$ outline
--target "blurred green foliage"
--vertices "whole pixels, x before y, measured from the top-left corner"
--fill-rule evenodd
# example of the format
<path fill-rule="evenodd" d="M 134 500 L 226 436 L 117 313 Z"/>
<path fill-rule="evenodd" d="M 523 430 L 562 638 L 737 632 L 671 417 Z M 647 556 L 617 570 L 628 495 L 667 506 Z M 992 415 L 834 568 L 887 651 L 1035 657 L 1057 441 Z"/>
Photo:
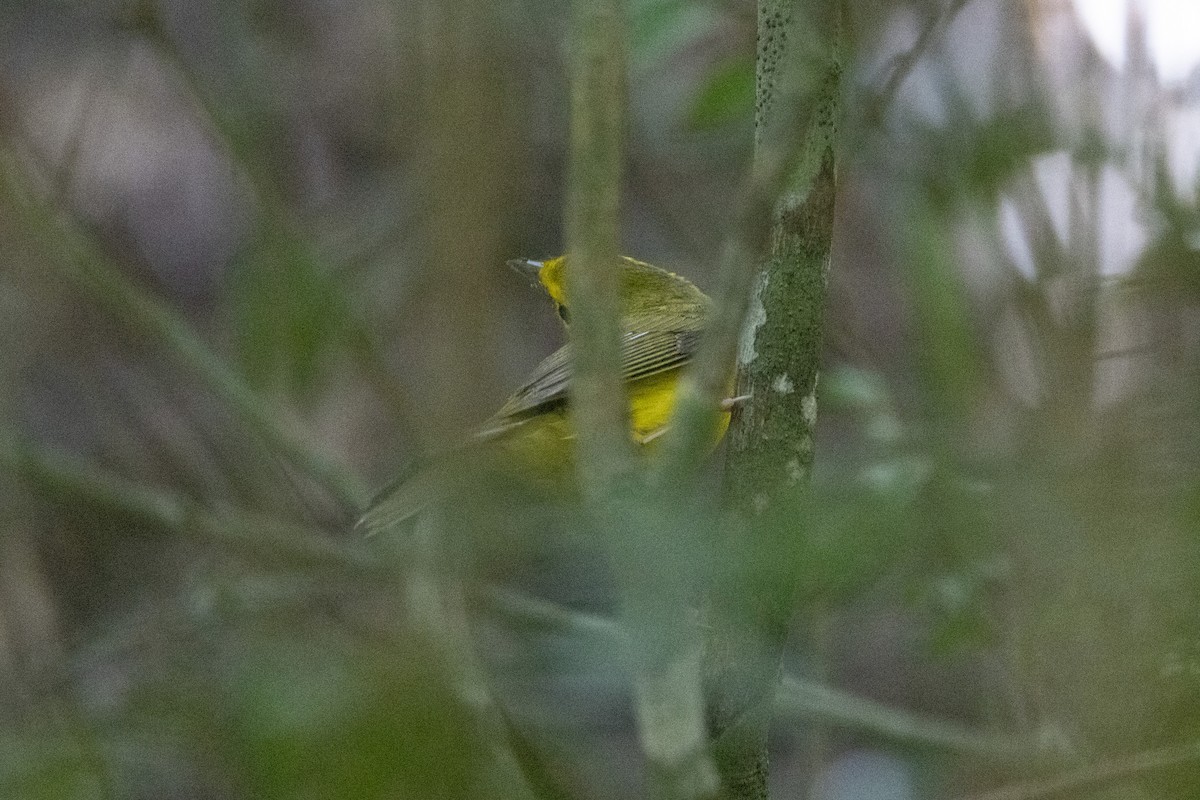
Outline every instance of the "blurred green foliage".
<path fill-rule="evenodd" d="M 733 120 L 750 118 L 754 108 L 754 62 L 747 58 L 737 58 L 717 66 L 702 87 L 692 106 L 689 118 L 690 126 L 701 129 L 714 128 Z"/>
<path fill-rule="evenodd" d="M 471 718 L 444 682 L 411 653 L 421 650 L 416 636 L 408 643 L 413 652 L 376 652 L 336 640 L 274 641 L 274 636 L 264 639 L 250 638 L 225 668 L 222 682 L 229 688 L 214 700 L 214 707 L 225 710 L 232 719 L 223 741 L 225 759 L 240 773 L 251 796 L 277 797 L 348 798 L 453 798 L 470 796 L 474 775 L 482 767 L 476 755 L 483 747 L 471 725 Z"/>
<path fill-rule="evenodd" d="M 233 330 L 243 368 L 253 384 L 260 388 L 281 387 L 300 397 L 312 397 L 320 378 L 328 373 L 329 362 L 334 351 L 344 344 L 349 325 L 346 290 L 341 287 L 327 265 L 321 263 L 308 245 L 296 236 L 266 229 L 258 236 L 235 266 L 230 293 L 234 306 Z"/>
<path fill-rule="evenodd" d="M 597 526 L 573 501 L 471 468 L 456 477 L 457 496 L 404 539 L 365 542 L 349 534 L 363 478 L 384 482 L 384 465 L 419 461 L 428 430 L 461 429 L 445 387 L 463 388 L 463 409 L 499 401 L 464 362 L 456 385 L 429 353 L 469 353 L 511 379 L 562 338 L 544 303 L 497 278 L 457 308 L 430 303 L 428 199 L 420 135 L 430 104 L 430 62 L 444 32 L 414 4 L 355 3 L 6 7 L 0 85 L 4 188 L 0 218 L 0 492 L 0 798 L 419 798 L 639 797 L 646 785 L 631 718 L 629 638 Z M 922 4 L 852 5 L 850 82 L 814 479 L 748 520 L 724 511 L 715 475 L 688 508 L 652 507 L 695 536 L 633 553 L 656 573 L 767 597 L 798 618 L 774 737 L 781 796 L 802 794 L 846 754 L 878 749 L 913 767 L 922 797 L 956 797 L 1006 785 L 1017 795 L 1090 798 L 1196 798 L 1200 712 L 1200 465 L 1197 178 L 1176 178 L 1160 118 L 1195 101 L 1087 56 L 1064 86 L 1033 45 L 1038 16 L 951 18 L 889 98 L 874 95 L 905 31 L 942 11 Z M 631 126 L 626 225 L 629 251 L 702 279 L 733 203 L 726 154 L 746 154 L 754 91 L 753 3 L 638 0 L 629 5 L 632 70 L 646 102 Z M 449 142 L 504 142 L 493 152 L 441 154 L 447 164 L 493 163 L 517 212 L 481 221 L 472 233 L 528 253 L 561 240 L 557 224 L 564 145 L 562 8 L 522 2 L 476 35 L 506 57 L 483 61 L 520 112 L 501 138 L 482 113 L 445 117 L 481 124 Z M 465 214 L 489 207 L 461 175 L 439 197 Z M 1113 173 L 1133 188 L 1127 216 L 1111 216 Z M 1114 227 L 1140 246 L 1121 269 L 1102 269 L 1120 245 Z M 1058 94 L 1107 113 L 1104 119 L 1070 117 Z M 430 321 L 480 322 L 454 343 Z M 224 230 L 221 211 L 241 202 L 250 217 Z M 964 52 L 989 75 L 961 75 Z M 948 6 L 963 15 L 985 12 L 980 2 Z M 196 274 L 172 275 L 167 251 Z M 989 107 L 986 80 L 1004 83 Z M 1042 172 L 1058 156 L 1071 172 Z M 1017 237 L 1000 215 L 1015 208 Z"/>

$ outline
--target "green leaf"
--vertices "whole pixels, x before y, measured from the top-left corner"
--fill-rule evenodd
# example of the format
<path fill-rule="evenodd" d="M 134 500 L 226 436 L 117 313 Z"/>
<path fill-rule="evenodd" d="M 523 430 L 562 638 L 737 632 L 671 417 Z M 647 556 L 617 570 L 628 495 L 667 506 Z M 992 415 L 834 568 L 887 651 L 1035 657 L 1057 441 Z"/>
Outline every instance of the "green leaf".
<path fill-rule="evenodd" d="M 681 27 L 681 20 L 694 9 L 694 4 L 689 0 L 641 0 L 632 5 L 630 14 L 631 22 L 631 40 L 632 48 L 635 53 L 663 50 L 675 31 Z"/>
<path fill-rule="evenodd" d="M 709 76 L 692 105 L 688 118 L 689 126 L 695 129 L 711 129 L 736 120 L 747 120 L 752 116 L 754 107 L 755 69 L 753 59 L 746 57 L 738 57 L 718 65 Z"/>
<path fill-rule="evenodd" d="M 18 736 L 6 731 L 0 742 L 0 796 L 30 800 L 101 800 L 110 795 L 110 777 L 103 775 L 94 755 L 89 756 L 80 740 L 61 734 L 51 734 L 41 731 Z"/>
<path fill-rule="evenodd" d="M 265 640 L 248 645 L 230 673 L 227 705 L 233 716 L 231 735 L 226 745 L 232 763 L 238 765 L 252 796 L 282 798 L 381 798 L 425 798 L 437 800 L 469 797 L 478 775 L 477 755 L 482 747 L 469 712 L 420 654 L 429 651 L 414 645 L 412 654 L 392 652 L 390 657 L 328 637 L 321 641 Z"/>
<path fill-rule="evenodd" d="M 764 584 L 769 593 L 783 593 L 798 584 L 801 602 L 836 601 L 866 589 L 912 540 L 915 524 L 914 502 L 928 478 L 929 466 L 924 459 L 908 457 L 880 463 L 855 478 L 848 475 L 827 484 L 797 491 L 790 497 L 782 499 L 756 523 L 757 529 L 751 538 L 757 550 L 747 565 L 746 581 Z M 779 600 L 789 600 L 781 594 Z"/>
<path fill-rule="evenodd" d="M 313 390 L 318 380 L 323 359 L 344 333 L 348 318 L 348 306 L 341 288 L 307 245 L 295 238 L 276 232 L 264 232 L 235 272 L 233 289 L 234 327 L 238 352 L 245 375 L 256 387 L 281 389 L 298 396 L 305 396 Z"/>

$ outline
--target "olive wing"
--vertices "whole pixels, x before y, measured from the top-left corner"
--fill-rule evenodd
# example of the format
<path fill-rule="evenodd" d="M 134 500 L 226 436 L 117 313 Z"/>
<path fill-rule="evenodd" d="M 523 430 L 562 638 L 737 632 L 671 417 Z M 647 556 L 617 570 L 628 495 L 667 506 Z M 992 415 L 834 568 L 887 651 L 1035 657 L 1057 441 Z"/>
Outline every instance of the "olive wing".
<path fill-rule="evenodd" d="M 530 417 L 566 402 L 573 370 L 573 359 L 570 344 L 556 351 L 540 363 L 529 380 L 515 392 L 478 434 L 481 438 L 490 438 L 514 427 Z M 621 347 L 622 378 L 627 383 L 682 366 L 692 358 L 698 345 L 700 332 L 696 330 L 653 330 L 623 333 Z"/>

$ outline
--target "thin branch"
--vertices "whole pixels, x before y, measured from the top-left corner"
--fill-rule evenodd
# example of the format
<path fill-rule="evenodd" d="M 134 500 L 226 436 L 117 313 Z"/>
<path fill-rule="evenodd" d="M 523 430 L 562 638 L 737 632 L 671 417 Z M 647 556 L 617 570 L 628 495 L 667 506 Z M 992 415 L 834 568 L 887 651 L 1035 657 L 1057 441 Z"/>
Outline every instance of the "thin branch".
<path fill-rule="evenodd" d="M 579 457 L 584 487 L 600 493 L 601 502 L 634 472 L 634 454 L 628 433 L 628 408 L 621 378 L 618 306 L 619 207 L 625 125 L 625 24 L 620 0 L 575 0 L 573 13 L 570 157 L 566 225 L 569 259 L 567 282 L 573 304 L 571 336 L 576 346 L 572 391 L 572 411 L 579 436 Z"/>
<path fill-rule="evenodd" d="M 0 468 L 13 473 L 44 492 L 71 497 L 149 522 L 163 529 L 247 551 L 276 560 L 287 559 L 303 565 L 332 566 L 364 575 L 374 574 L 387 575 L 387 570 L 368 553 L 349 547 L 319 531 L 279 522 L 275 519 L 249 515 L 230 510 L 219 513 L 206 509 L 188 498 L 152 488 L 90 465 L 74 457 L 49 452 L 0 427 Z"/>
<path fill-rule="evenodd" d="M 960 11 L 967 5 L 970 0 L 951 0 L 921 31 L 912 47 L 890 60 L 891 70 L 883 85 L 871 100 L 864 104 L 864 113 L 867 123 L 873 125 L 881 122 L 889 107 L 899 94 L 899 90 L 932 45 L 949 26 Z"/>
<path fill-rule="evenodd" d="M 961 800 L 1035 800 L 1067 792 L 1077 792 L 1100 787 L 1121 780 L 1134 778 L 1150 773 L 1200 762 L 1200 740 L 1145 751 L 1104 763 L 1098 763 L 1072 770 L 1051 778 L 1014 784 L 992 791 L 966 796 Z"/>
<path fill-rule="evenodd" d="M 785 675 L 776 694 L 776 714 L 784 717 L 814 720 L 845 729 L 860 731 L 901 743 L 936 748 L 1004 761 L 1027 759 L 1037 755 L 1032 741 L 1027 737 L 979 732 L 967 727 L 898 710 L 877 702 L 794 676 Z"/>
<path fill-rule="evenodd" d="M 774 711 L 776 720 L 785 722 L 798 719 L 816 721 L 841 729 L 860 732 L 903 745 L 931 748 L 1002 761 L 1038 758 L 1038 749 L 1030 737 L 1017 734 L 991 733 L 902 710 L 816 682 L 785 674 L 775 694 Z M 627 641 L 626 631 L 611 617 L 570 608 L 545 600 L 492 587 L 473 593 L 471 601 L 477 608 L 502 615 L 522 625 L 568 635 L 599 639 L 613 647 L 623 646 Z"/>
<path fill-rule="evenodd" d="M 189 95 L 212 135 L 243 177 L 261 212 L 260 223 L 267 231 L 268 241 L 292 241 L 312 249 L 312 244 L 295 218 L 263 163 L 262 154 L 254 151 L 247 137 L 238 135 L 238 122 L 217 103 L 175 43 L 159 18 L 154 16 L 142 32 L 155 51 L 180 76 Z M 389 366 L 373 328 L 352 308 L 342 311 L 346 318 L 344 334 L 346 344 L 358 367 L 379 398 L 387 404 L 392 415 L 408 440 L 416 441 L 411 399 Z M 326 261 L 313 248 L 314 258 Z M 339 273 L 343 265 L 334 264 Z"/>
<path fill-rule="evenodd" d="M 89 290 L 94 298 L 131 329 L 163 344 L 181 365 L 196 375 L 213 393 L 222 398 L 248 428 L 264 438 L 299 469 L 330 491 L 346 509 L 358 509 L 369 494 L 356 475 L 329 460 L 301 429 L 300 424 L 258 394 L 207 345 L 177 312 L 135 284 L 57 209 L 36 194 L 9 147 L 0 147 L 0 202 L 15 213 L 22 224 L 65 274 Z"/>
<path fill-rule="evenodd" d="M 758 7 L 758 54 L 756 68 L 756 149 L 752 190 L 762 194 L 746 205 L 738 224 L 743 241 L 734 240 L 722 290 L 723 315 L 714 320 L 713 337 L 721 340 L 702 356 L 677 408 L 677 418 L 714 419 L 713 391 L 727 386 L 735 353 L 738 370 L 737 394 L 750 397 L 735 413 L 728 438 L 725 493 L 746 516 L 763 511 L 777 494 L 805 480 L 811 468 L 816 381 L 820 359 L 836 185 L 835 141 L 841 109 L 842 4 L 816 0 L 762 0 Z M 795 587 L 747 585 L 743 565 L 730 570 L 710 588 L 706 661 L 709 694 L 709 723 L 715 755 L 729 797 L 741 800 L 767 798 L 767 738 L 784 645 L 794 605 Z M 717 558 L 723 564 L 749 565 L 766 544 L 762 528 L 726 534 Z M 681 423 L 679 435 L 693 438 L 679 445 L 677 467 L 687 470 L 699 453 L 698 427 Z M 771 234 L 769 255 L 762 252 L 768 226 Z"/>
<path fill-rule="evenodd" d="M 618 324 L 619 254 L 618 229 L 626 98 L 625 24 L 622 0 L 575 0 L 573 10 L 570 161 L 566 226 L 569 257 L 567 283 L 573 305 L 571 334 L 576 349 L 571 408 L 582 488 L 597 529 L 603 531 L 630 637 L 635 709 L 652 798 L 683 800 L 710 796 L 717 791 L 717 774 L 707 751 L 701 640 L 690 609 L 692 571 L 682 568 L 679 549 L 671 553 L 670 545 L 688 546 L 677 514 L 669 513 L 649 498 L 629 433 L 627 396 L 622 381 Z"/>

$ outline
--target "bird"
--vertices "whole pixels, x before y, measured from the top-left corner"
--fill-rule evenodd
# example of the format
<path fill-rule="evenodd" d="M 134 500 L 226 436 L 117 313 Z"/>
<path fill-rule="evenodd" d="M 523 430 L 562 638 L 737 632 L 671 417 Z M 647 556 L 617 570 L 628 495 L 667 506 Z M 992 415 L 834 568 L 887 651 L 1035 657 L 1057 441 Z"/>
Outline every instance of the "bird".
<path fill-rule="evenodd" d="M 356 526 L 371 535 L 397 528 L 441 495 L 447 478 L 464 466 L 484 464 L 544 485 L 568 486 L 574 475 L 574 433 L 569 409 L 574 357 L 570 342 L 543 360 L 507 401 L 462 444 L 388 485 L 370 504 Z M 653 452 L 655 442 L 668 430 L 681 375 L 695 354 L 714 303 L 687 278 L 642 261 L 622 255 L 615 266 L 619 274 L 618 319 L 622 375 L 629 401 L 630 438 L 645 452 Z M 571 303 L 566 282 L 567 255 L 542 260 L 514 259 L 508 265 L 540 286 L 552 300 L 556 313 L 569 330 L 571 322 Z M 714 447 L 728 428 L 731 409 L 744 398 L 725 399 L 711 439 Z"/>

